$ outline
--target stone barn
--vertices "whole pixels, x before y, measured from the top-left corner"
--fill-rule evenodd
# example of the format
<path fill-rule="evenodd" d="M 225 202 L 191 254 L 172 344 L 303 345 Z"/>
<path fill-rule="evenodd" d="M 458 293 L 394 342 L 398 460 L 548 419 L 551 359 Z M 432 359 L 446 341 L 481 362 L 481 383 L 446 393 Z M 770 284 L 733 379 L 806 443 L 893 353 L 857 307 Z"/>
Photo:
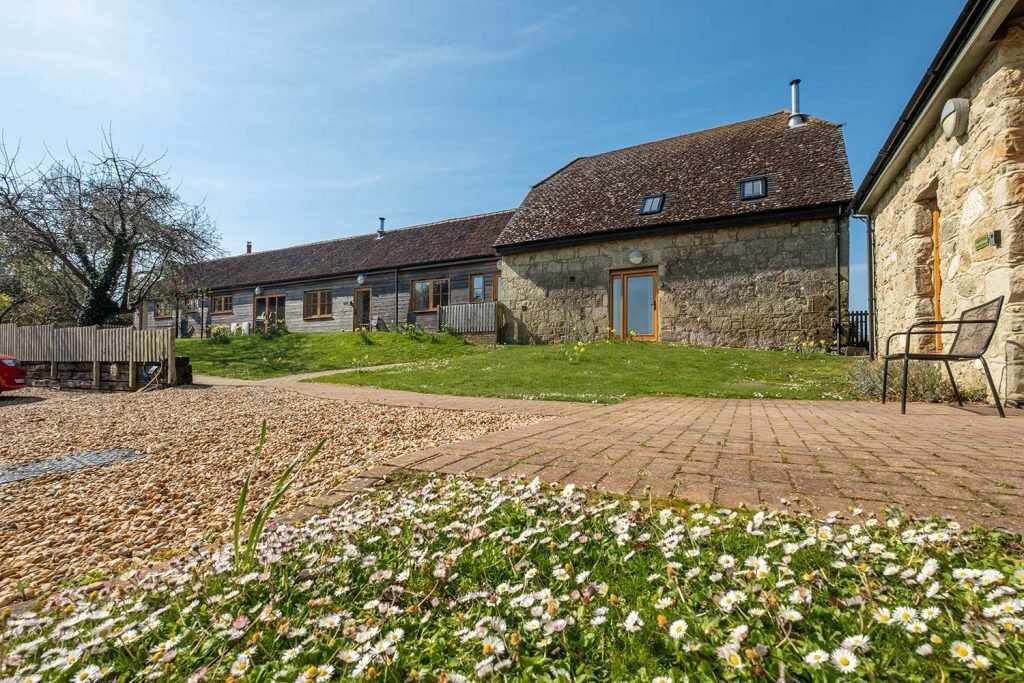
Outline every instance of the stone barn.
<path fill-rule="evenodd" d="M 741 347 L 780 348 L 794 337 L 833 340 L 848 303 L 848 207 L 854 193 L 840 125 L 798 113 L 795 81 L 792 110 L 574 160 L 534 186 L 498 237 L 496 248 L 502 259 L 503 301 L 507 308 L 505 338 L 522 342 L 545 342 L 613 337 Z"/>

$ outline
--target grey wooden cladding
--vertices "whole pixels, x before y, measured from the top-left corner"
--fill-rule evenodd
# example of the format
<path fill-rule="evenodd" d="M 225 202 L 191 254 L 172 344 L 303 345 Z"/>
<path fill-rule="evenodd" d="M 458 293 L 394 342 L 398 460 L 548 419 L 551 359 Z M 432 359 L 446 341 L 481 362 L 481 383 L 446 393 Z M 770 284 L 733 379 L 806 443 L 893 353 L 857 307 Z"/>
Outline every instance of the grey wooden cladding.
<path fill-rule="evenodd" d="M 438 325 L 441 330 L 448 330 L 460 334 L 483 333 L 495 332 L 497 328 L 498 302 L 483 302 L 481 303 L 457 304 L 438 307 Z"/>
<path fill-rule="evenodd" d="M 165 361 L 173 352 L 172 329 L 149 330 L 139 330 L 129 327 L 106 328 L 92 327 L 74 327 L 60 328 L 49 325 L 20 326 L 13 324 L 1 324 L 0 329 L 0 352 L 14 357 L 24 362 L 134 362 L 147 363 Z"/>

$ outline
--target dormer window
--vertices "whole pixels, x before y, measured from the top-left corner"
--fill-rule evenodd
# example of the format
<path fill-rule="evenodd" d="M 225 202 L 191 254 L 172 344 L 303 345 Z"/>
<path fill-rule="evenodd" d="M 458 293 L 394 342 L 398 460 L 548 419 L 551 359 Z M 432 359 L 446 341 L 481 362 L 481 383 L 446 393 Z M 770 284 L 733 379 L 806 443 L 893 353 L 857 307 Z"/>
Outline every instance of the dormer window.
<path fill-rule="evenodd" d="M 740 198 L 743 200 L 748 200 L 762 198 L 767 195 L 767 181 L 766 177 L 762 176 L 761 177 L 751 178 L 740 181 Z"/>
<path fill-rule="evenodd" d="M 664 204 L 665 196 L 664 192 L 659 194 L 651 195 L 644 198 L 640 212 L 642 215 L 658 213 L 662 211 Z"/>

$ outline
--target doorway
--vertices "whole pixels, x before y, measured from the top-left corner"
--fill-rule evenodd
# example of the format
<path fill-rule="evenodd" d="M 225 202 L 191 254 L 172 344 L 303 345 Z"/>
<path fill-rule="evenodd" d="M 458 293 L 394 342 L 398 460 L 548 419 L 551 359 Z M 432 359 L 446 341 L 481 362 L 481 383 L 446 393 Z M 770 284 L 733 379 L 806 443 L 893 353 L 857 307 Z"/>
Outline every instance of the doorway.
<path fill-rule="evenodd" d="M 368 287 L 355 289 L 353 302 L 354 312 L 353 329 L 366 328 L 370 326 L 371 320 L 371 289 Z"/>
<path fill-rule="evenodd" d="M 648 269 L 612 272 L 610 276 L 609 289 L 609 326 L 613 338 L 623 339 L 658 340 L 658 282 L 657 269 Z"/>
<path fill-rule="evenodd" d="M 254 329 L 258 332 L 265 332 L 285 323 L 285 295 L 278 294 L 258 296 L 254 298 Z"/>

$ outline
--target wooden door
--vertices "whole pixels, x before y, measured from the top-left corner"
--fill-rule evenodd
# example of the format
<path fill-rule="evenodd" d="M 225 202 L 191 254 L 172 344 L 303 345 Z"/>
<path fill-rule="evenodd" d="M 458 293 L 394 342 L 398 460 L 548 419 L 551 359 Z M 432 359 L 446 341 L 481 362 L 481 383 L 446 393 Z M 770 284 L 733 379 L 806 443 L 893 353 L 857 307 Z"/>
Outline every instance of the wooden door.
<path fill-rule="evenodd" d="M 255 297 L 253 311 L 254 317 L 253 321 L 254 329 L 259 332 L 264 332 L 272 328 L 285 324 L 285 295 L 265 295 Z"/>
<path fill-rule="evenodd" d="M 371 326 L 371 290 L 369 287 L 355 288 L 353 303 L 354 312 L 353 329 L 366 328 Z"/>
<path fill-rule="evenodd" d="M 610 276 L 609 289 L 609 327 L 612 331 L 611 336 L 620 339 L 658 340 L 659 331 L 658 302 L 658 277 L 656 269 L 645 268 L 633 270 L 612 272 Z"/>

